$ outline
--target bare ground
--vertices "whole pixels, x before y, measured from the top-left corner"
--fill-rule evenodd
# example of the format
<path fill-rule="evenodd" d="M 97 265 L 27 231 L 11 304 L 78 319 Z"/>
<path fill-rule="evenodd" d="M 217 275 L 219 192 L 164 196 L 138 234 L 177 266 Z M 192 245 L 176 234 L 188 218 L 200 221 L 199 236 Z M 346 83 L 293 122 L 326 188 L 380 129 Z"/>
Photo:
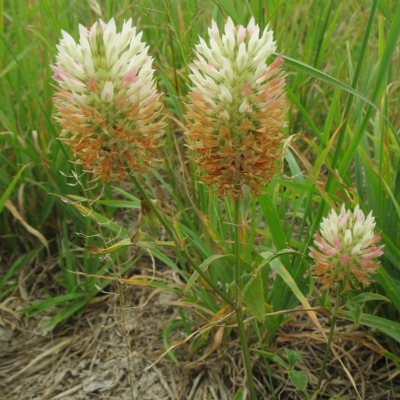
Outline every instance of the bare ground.
<path fill-rule="evenodd" d="M 202 347 L 195 355 L 187 341 L 173 349 L 180 365 L 165 357 L 149 368 L 165 350 L 163 343 L 165 330 L 169 323 L 180 320 L 177 303 L 181 300 L 172 293 L 148 287 L 118 284 L 113 285 L 94 302 L 86 306 L 80 318 L 70 318 L 49 332 L 42 328 L 50 315 L 25 319 L 17 310 L 26 305 L 27 293 L 31 304 L 37 291 L 22 293 L 17 289 L 0 304 L 0 398 L 9 400 L 92 399 L 233 399 L 236 390 L 245 384 L 238 336 L 232 318 L 214 327 Z M 335 349 L 354 381 L 360 396 L 356 392 L 342 365 L 331 356 L 329 360 L 323 385 L 324 393 L 320 399 L 400 399 L 400 372 L 394 363 L 381 355 L 382 348 L 370 331 L 359 328 L 355 331 L 348 321 L 339 321 L 334 342 Z M 306 391 L 311 396 L 317 382 L 325 348 L 324 339 L 304 312 L 297 312 L 288 323 L 281 327 L 268 351 L 276 353 L 285 358 L 284 347 L 299 351 L 303 359 L 296 364 L 296 369 L 306 371 L 309 383 Z M 305 395 L 294 387 L 284 369 L 279 364 L 271 363 L 267 366 L 257 354 L 252 354 L 253 367 L 259 399 L 273 399 L 272 386 L 277 399 L 305 399 Z M 204 313 L 200 318 L 201 311 L 184 307 L 186 315 L 192 315 L 193 330 L 198 329 L 211 318 Z M 168 337 L 169 346 L 184 340 L 187 336 L 181 325 L 177 326 Z M 319 312 L 320 321 L 328 333 L 330 317 Z M 259 349 L 259 342 L 248 328 L 250 347 Z M 170 273 L 171 284 L 177 284 L 178 278 Z M 267 367 L 271 370 L 272 380 L 268 380 Z M 148 266 L 143 266 L 143 272 L 148 273 Z"/>

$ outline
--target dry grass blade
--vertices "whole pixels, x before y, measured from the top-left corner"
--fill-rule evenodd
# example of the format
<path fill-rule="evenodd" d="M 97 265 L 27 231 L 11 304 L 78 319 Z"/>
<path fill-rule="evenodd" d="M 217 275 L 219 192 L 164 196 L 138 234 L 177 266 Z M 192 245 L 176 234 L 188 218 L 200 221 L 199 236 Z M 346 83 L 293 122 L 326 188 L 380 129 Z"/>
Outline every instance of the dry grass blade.
<path fill-rule="evenodd" d="M 227 319 L 235 314 L 234 310 L 217 321 L 210 322 L 204 325 L 200 328 L 182 340 L 169 347 L 169 349 L 167 350 L 160 356 L 150 365 L 143 370 L 146 371 L 150 369 L 155 365 L 162 359 L 172 350 L 181 345 L 185 343 L 193 337 L 194 337 L 199 334 L 203 333 Z"/>
<path fill-rule="evenodd" d="M 38 367 L 43 365 L 38 365 L 39 361 L 49 356 L 57 354 L 66 347 L 73 341 L 74 337 L 69 337 L 56 344 L 36 357 L 31 361 L 26 366 L 10 377 L 6 379 L 7 382 L 11 382 L 15 380 L 22 375 L 30 374 L 34 373 L 36 369 L 40 369 Z M 47 362 L 52 362 L 52 359 Z"/>
<path fill-rule="evenodd" d="M 49 247 L 48 242 L 44 236 L 37 230 L 28 224 L 23 218 L 20 213 L 10 200 L 6 200 L 5 205 L 14 217 L 17 220 L 24 226 L 26 230 L 37 238 L 45 247 L 49 256 L 50 256 L 50 251 Z"/>

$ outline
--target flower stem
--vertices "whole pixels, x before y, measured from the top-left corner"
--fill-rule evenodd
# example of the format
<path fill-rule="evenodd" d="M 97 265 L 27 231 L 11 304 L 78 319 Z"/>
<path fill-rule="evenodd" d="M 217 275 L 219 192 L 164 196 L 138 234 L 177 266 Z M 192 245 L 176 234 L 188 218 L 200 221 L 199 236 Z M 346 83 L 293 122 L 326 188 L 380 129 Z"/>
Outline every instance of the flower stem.
<path fill-rule="evenodd" d="M 242 353 L 244 361 L 251 400 L 256 400 L 256 395 L 253 375 L 249 351 L 244 324 L 243 320 L 244 320 L 242 309 L 241 280 L 240 248 L 239 216 L 240 208 L 240 204 L 239 199 L 235 199 L 234 208 L 234 223 L 235 245 L 235 271 L 236 293 L 236 303 L 235 310 L 241 344 Z"/>
<path fill-rule="evenodd" d="M 186 247 L 182 246 L 182 244 L 179 239 L 174 233 L 173 229 L 167 221 L 164 216 L 157 208 L 144 189 L 140 183 L 131 171 L 130 178 L 131 176 L 132 181 L 148 205 L 152 210 L 157 217 L 161 224 L 163 225 L 167 232 L 190 265 L 207 283 L 223 300 L 231 306 L 235 307 L 234 302 L 213 283 L 210 279 L 198 266 L 189 253 Z"/>
<path fill-rule="evenodd" d="M 320 389 L 323 377 L 331 347 L 332 342 L 336 324 L 337 317 L 343 285 L 341 285 L 339 289 L 336 297 L 335 304 L 333 311 L 332 319 L 327 344 L 321 369 L 317 385 L 316 392 L 315 396 L 312 398 L 316 398 Z"/>

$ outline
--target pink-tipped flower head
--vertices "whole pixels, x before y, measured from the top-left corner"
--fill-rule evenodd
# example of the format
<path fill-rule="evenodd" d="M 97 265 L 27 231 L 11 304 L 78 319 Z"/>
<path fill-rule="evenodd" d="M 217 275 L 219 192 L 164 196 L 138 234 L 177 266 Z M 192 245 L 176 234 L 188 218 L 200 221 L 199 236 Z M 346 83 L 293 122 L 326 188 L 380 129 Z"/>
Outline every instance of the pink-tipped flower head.
<path fill-rule="evenodd" d="M 243 197 L 241 185 L 247 185 L 253 194 L 258 195 L 261 187 L 270 181 L 277 168 L 277 163 L 281 158 L 283 137 L 281 133 L 287 109 L 284 93 L 284 77 L 280 69 L 283 60 L 280 55 L 269 66 L 265 63 L 276 49 L 272 31 L 267 28 L 260 34 L 260 30 L 252 17 L 247 27 L 234 25 L 229 17 L 225 27 L 225 33 L 221 35 L 215 22 L 209 30 L 209 45 L 201 37 L 195 51 L 196 59 L 190 67 L 192 72 L 189 77 L 193 84 L 188 95 L 189 101 L 186 117 L 188 127 L 187 138 L 189 147 L 195 152 L 194 160 L 202 173 L 201 178 L 207 186 L 215 185 L 220 196 Z"/>
<path fill-rule="evenodd" d="M 320 226 L 320 233 L 316 232 L 314 238 L 315 247 L 310 247 L 310 255 L 316 263 L 311 267 L 318 281 L 323 284 L 322 289 L 326 289 L 333 285 L 339 285 L 343 283 L 346 290 L 350 289 L 351 284 L 355 285 L 360 282 L 363 286 L 367 286 L 371 283 L 370 276 L 378 268 L 379 262 L 375 259 L 383 254 L 382 249 L 384 245 L 376 246 L 381 239 L 380 234 L 373 233 L 376 223 L 371 211 L 366 218 L 357 204 L 354 211 L 346 210 L 343 204 L 340 212 L 338 215 L 333 208 L 330 213 L 322 222 Z"/>
<path fill-rule="evenodd" d="M 61 40 L 57 48 L 56 65 L 52 67 L 58 87 L 53 101 L 57 110 L 57 120 L 62 125 L 61 139 L 69 144 L 85 170 L 98 174 L 98 178 L 104 181 L 125 179 L 126 175 L 125 164 L 139 171 L 145 171 L 151 165 L 158 146 L 163 123 L 160 119 L 161 104 L 153 75 L 152 58 L 147 55 L 148 48 L 141 40 L 142 33 L 136 34 L 136 28 L 131 26 L 131 20 L 125 21 L 121 32 L 117 33 L 115 23 L 112 18 L 107 24 L 100 20 L 89 29 L 79 25 L 80 38 L 78 43 L 67 33 L 63 31 Z"/>

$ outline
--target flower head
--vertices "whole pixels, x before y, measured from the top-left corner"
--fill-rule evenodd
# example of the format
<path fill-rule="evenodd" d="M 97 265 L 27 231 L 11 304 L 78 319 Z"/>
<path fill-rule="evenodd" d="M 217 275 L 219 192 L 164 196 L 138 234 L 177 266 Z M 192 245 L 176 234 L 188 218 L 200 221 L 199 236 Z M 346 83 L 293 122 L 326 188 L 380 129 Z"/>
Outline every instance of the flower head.
<path fill-rule="evenodd" d="M 195 152 L 194 160 L 204 175 L 200 178 L 209 186 L 215 184 L 220 195 L 242 197 L 241 185 L 247 185 L 253 194 L 259 194 L 261 186 L 270 181 L 276 169 L 276 162 L 281 159 L 283 135 L 279 132 L 283 126 L 287 108 L 284 93 L 284 77 L 279 68 L 283 62 L 282 57 L 278 56 L 270 65 L 266 65 L 266 61 L 276 49 L 272 31 L 267 28 L 260 34 L 260 30 L 252 17 L 247 27 L 234 25 L 229 17 L 225 29 L 225 33 L 221 36 L 215 21 L 209 29 L 209 45 L 201 37 L 196 49 L 196 59 L 190 67 L 192 73 L 188 76 L 194 84 L 188 95 L 189 101 L 186 117 L 188 126 L 187 138 L 189 147 Z"/>
<path fill-rule="evenodd" d="M 379 267 L 379 262 L 375 259 L 383 254 L 382 249 L 385 246 L 375 246 L 381 239 L 380 234 L 374 234 L 375 219 L 372 215 L 372 210 L 366 217 L 357 204 L 353 212 L 346 210 L 344 205 L 342 205 L 341 211 L 338 215 L 333 208 L 327 218 L 324 218 L 320 226 L 320 233 L 315 233 L 314 242 L 318 250 L 314 247 L 310 247 L 311 251 L 309 255 L 314 259 L 315 263 L 312 269 L 319 282 L 323 283 L 322 289 L 326 289 L 333 284 L 342 282 L 345 286 L 346 290 L 350 289 L 350 285 L 358 282 L 366 286 L 371 282 L 370 276 Z"/>
<path fill-rule="evenodd" d="M 153 75 L 152 58 L 147 55 L 148 48 L 141 40 L 142 33 L 136 34 L 136 28 L 131 26 L 131 19 L 125 22 L 121 32 L 117 33 L 114 19 L 107 24 L 100 20 L 89 29 L 79 25 L 80 38 L 78 43 L 67 33 L 63 31 L 61 40 L 57 47 L 56 66 L 51 66 L 54 72 L 53 77 L 59 85 L 54 100 L 57 111 L 57 119 L 62 127 L 61 139 L 70 145 L 85 170 L 98 174 L 103 181 L 124 179 L 126 177 L 125 164 L 140 171 L 144 171 L 150 166 L 157 148 L 163 124 L 159 117 L 161 104 Z"/>

